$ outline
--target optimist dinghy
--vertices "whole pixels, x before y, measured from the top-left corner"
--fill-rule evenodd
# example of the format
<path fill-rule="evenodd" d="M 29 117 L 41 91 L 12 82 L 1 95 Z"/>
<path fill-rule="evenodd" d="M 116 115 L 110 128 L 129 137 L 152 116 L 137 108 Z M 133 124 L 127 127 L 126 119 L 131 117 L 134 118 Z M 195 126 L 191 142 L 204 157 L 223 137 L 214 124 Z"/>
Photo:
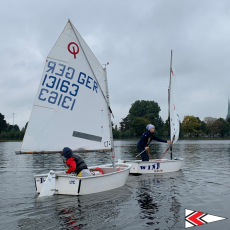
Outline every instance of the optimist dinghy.
<path fill-rule="evenodd" d="M 168 117 L 170 125 L 170 139 L 172 143 L 170 146 L 165 152 L 160 159 L 156 159 L 148 161 L 134 160 L 135 161 L 128 160 L 118 161 L 120 162 L 133 164 L 131 168 L 130 173 L 138 174 L 151 173 L 156 173 L 154 174 L 173 172 L 178 171 L 182 168 L 184 160 L 183 158 L 174 158 L 173 160 L 172 153 L 172 148 L 173 146 L 177 141 L 179 137 L 180 125 L 180 119 L 178 110 L 178 106 L 176 94 L 176 75 L 172 67 L 172 49 L 171 52 L 170 75 L 170 77 L 168 95 Z M 166 159 L 163 159 L 164 156 L 169 149 L 170 149 L 170 160 Z"/>
<path fill-rule="evenodd" d="M 47 196 L 55 194 L 83 195 L 105 191 L 117 188 L 123 186 L 126 182 L 131 166 L 131 164 L 115 164 L 115 157 L 112 132 L 111 119 L 112 112 L 110 107 L 106 68 L 106 64 L 104 69 L 79 33 L 69 20 L 60 36 L 47 57 L 44 69 L 29 121 L 20 152 L 16 152 L 17 154 L 52 153 L 60 153 L 63 148 L 67 147 L 71 148 L 73 152 L 112 151 L 112 164 L 91 167 L 90 169 L 101 168 L 104 174 L 103 175 L 95 171 L 96 175 L 87 177 L 81 177 L 63 172 L 56 172 L 52 170 L 48 173 L 34 176 L 37 192 L 42 196 Z"/>

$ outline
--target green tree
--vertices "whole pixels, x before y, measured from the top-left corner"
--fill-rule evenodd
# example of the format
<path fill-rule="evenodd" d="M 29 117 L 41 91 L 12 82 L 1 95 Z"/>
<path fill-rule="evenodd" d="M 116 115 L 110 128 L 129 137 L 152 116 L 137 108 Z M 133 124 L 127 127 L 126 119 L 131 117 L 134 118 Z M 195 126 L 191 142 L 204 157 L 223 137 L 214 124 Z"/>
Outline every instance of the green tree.
<path fill-rule="evenodd" d="M 17 125 L 13 125 L 13 131 L 16 132 L 20 131 L 20 129 L 18 125 L 16 124 Z"/>
<path fill-rule="evenodd" d="M 229 124 L 230 122 L 230 117 L 227 117 L 226 120 Z"/>
<path fill-rule="evenodd" d="M 207 126 L 204 121 L 202 121 L 198 118 L 200 117 L 196 117 L 198 121 L 198 123 L 201 125 L 196 128 L 196 129 L 200 132 L 195 135 L 198 135 L 200 133 L 207 134 Z"/>
<path fill-rule="evenodd" d="M 134 131 L 136 135 L 137 136 L 139 137 L 140 136 L 146 131 L 146 127 L 148 123 L 149 125 L 150 121 L 142 117 L 135 117 L 133 121 L 133 125 L 132 126 Z"/>
<path fill-rule="evenodd" d="M 201 121 L 201 126 L 200 127 L 203 133 L 206 134 L 207 134 L 207 126 L 204 121 Z"/>
<path fill-rule="evenodd" d="M 132 122 L 135 117 L 143 117 L 148 114 L 152 114 L 153 116 L 158 118 L 159 117 L 159 113 L 161 110 L 157 102 L 153 101 L 147 101 L 143 100 L 139 101 L 140 100 L 136 101 L 132 104 L 130 109 L 129 112 L 129 117 L 131 121 Z"/>
<path fill-rule="evenodd" d="M 119 139 L 120 137 L 120 131 L 119 131 L 115 129 L 113 131 L 113 138 L 115 139 Z"/>
<path fill-rule="evenodd" d="M 222 127 L 222 123 L 217 119 L 213 124 L 213 135 L 217 135 L 221 133 Z"/>
<path fill-rule="evenodd" d="M 230 125 L 227 121 L 222 118 L 220 118 L 216 120 L 219 121 L 221 124 L 220 136 L 223 137 L 228 136 L 230 133 Z"/>
<path fill-rule="evenodd" d="M 127 130 L 123 132 L 122 131 L 123 137 L 123 138 L 127 138 L 125 139 L 129 138 L 133 138 L 133 137 L 135 134 L 132 129 L 128 130 Z"/>
<path fill-rule="evenodd" d="M 201 125 L 196 117 L 187 115 L 187 116 L 184 117 L 182 124 L 183 130 L 185 133 L 191 135 L 189 136 L 194 136 L 201 132 L 201 130 L 198 130 L 198 127 L 202 126 Z"/>
<path fill-rule="evenodd" d="M 180 127 L 179 138 L 185 137 L 184 136 L 185 133 L 181 122 L 180 123 Z"/>
<path fill-rule="evenodd" d="M 159 115 L 160 110 L 161 110 L 157 102 L 153 101 L 147 101 L 143 100 L 139 101 L 139 100 L 134 102 L 129 110 L 129 114 L 120 122 L 120 130 L 122 131 L 126 131 L 132 129 L 130 128 L 134 128 L 134 119 L 137 117 L 142 117 L 146 119 L 156 127 L 156 131 L 159 133 L 163 133 L 163 131 L 164 123 L 162 119 Z"/>
<path fill-rule="evenodd" d="M 8 122 L 7 125 L 6 131 L 9 132 L 15 132 L 20 131 L 19 126 L 17 124 L 13 125 L 10 125 Z"/>
<path fill-rule="evenodd" d="M 28 123 L 28 121 L 25 126 L 25 131 L 27 129 Z"/>
<path fill-rule="evenodd" d="M 122 131 L 126 131 L 130 129 L 132 124 L 132 123 L 130 119 L 129 115 L 127 115 L 127 117 L 122 119 L 122 122 L 120 122 L 120 130 Z"/>
<path fill-rule="evenodd" d="M 164 127 L 163 131 L 164 129 L 163 135 L 166 137 L 170 137 L 170 127 L 168 119 L 165 121 Z"/>
<path fill-rule="evenodd" d="M 24 136 L 28 125 L 28 121 L 25 126 L 25 127 L 22 128 L 21 133 L 21 138 L 22 140 Z"/>
<path fill-rule="evenodd" d="M 217 121 L 217 118 L 210 117 L 206 117 L 205 116 L 204 121 L 207 127 L 207 134 L 213 136 L 214 136 L 214 135 L 219 133 L 221 129 L 221 124 L 219 122 L 215 122 Z"/>
<path fill-rule="evenodd" d="M 3 131 L 7 128 L 7 124 L 4 118 L 6 117 L 0 113 L 0 133 Z"/>

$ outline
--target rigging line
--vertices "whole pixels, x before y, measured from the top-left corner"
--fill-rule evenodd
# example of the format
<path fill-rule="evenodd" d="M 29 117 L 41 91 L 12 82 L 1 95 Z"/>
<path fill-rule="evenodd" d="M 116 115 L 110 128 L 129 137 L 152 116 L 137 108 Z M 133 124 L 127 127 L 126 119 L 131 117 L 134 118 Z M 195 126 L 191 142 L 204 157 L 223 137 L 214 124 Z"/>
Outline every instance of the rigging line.
<path fill-rule="evenodd" d="M 159 159 L 161 160 L 167 152 L 169 149 L 169 147 L 168 147 Z"/>
<path fill-rule="evenodd" d="M 69 20 L 70 24 L 78 41 L 81 48 L 88 63 L 95 78 L 99 87 L 106 102 L 110 112 L 112 115 L 114 119 L 114 116 L 110 107 L 107 100 L 106 99 L 106 98 L 102 90 L 98 81 L 91 65 L 90 64 L 90 63 L 83 49 L 79 39 L 78 38 L 78 37 L 74 29 L 74 25 L 73 27 L 71 20 L 70 22 L 70 18 Z"/>
<path fill-rule="evenodd" d="M 135 156 L 137 157 L 141 155 L 145 150 L 146 152 L 146 150 L 145 148 L 142 152 Z M 149 146 L 146 146 L 150 148 L 150 144 Z M 152 145 L 151 144 L 151 146 L 152 146 Z"/>

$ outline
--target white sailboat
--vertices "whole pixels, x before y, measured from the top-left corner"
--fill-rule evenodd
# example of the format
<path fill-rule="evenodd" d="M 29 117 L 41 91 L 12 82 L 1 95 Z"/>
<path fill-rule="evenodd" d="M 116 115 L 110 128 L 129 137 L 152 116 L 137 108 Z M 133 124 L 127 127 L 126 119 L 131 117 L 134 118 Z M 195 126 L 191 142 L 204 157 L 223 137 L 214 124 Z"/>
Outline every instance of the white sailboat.
<path fill-rule="evenodd" d="M 128 160 L 118 161 L 120 162 L 127 163 L 131 163 L 132 165 L 130 172 L 131 173 L 136 174 L 140 174 L 151 173 L 158 174 L 179 171 L 182 167 L 184 162 L 183 158 L 177 158 L 173 159 L 172 154 L 172 147 L 177 141 L 179 137 L 180 125 L 180 119 L 178 110 L 178 106 L 176 94 L 176 76 L 172 67 L 172 50 L 171 52 L 170 74 L 170 78 L 168 94 L 168 108 L 170 127 L 170 139 L 172 143 L 169 148 L 170 150 L 171 159 L 170 160 L 166 159 L 163 159 L 164 156 L 168 150 L 168 148 L 165 152 L 160 159 L 155 159 L 147 161 L 136 160 L 132 161 L 133 160 Z"/>
<path fill-rule="evenodd" d="M 79 177 L 61 172 L 50 171 L 50 173 L 43 174 L 35 176 L 36 191 L 42 196 L 57 194 L 82 195 L 114 189 L 124 185 L 128 176 L 132 164 L 115 164 L 115 155 L 114 151 L 111 121 L 111 112 L 109 101 L 109 97 L 106 68 L 103 68 L 77 30 L 69 20 L 54 46 L 47 57 L 44 69 L 29 121 L 20 152 L 16 152 L 17 154 L 52 153 L 60 152 L 65 147 L 69 147 L 74 152 L 112 151 L 113 164 L 91 167 L 88 169 L 93 169 L 99 167 L 103 170 L 104 175 L 97 174 L 96 176 L 84 177 Z"/>

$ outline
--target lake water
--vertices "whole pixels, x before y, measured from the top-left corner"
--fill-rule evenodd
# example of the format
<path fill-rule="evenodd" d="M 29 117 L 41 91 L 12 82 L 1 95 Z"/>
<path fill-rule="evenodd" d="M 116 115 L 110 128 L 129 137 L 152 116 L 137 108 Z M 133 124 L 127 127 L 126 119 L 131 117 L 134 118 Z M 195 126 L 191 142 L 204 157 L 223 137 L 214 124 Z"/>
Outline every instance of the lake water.
<path fill-rule="evenodd" d="M 185 229 L 184 212 L 188 209 L 228 218 L 229 219 L 194 227 L 194 229 L 209 230 L 215 229 L 226 230 L 230 229 L 230 141 L 178 141 L 174 149 L 175 155 L 185 158 L 185 163 L 181 171 L 173 173 L 158 175 L 151 174 L 147 175 L 129 176 L 126 185 L 117 189 L 96 194 L 81 196 L 73 196 L 57 195 L 50 197 L 38 198 L 36 193 L 33 175 L 47 172 L 51 169 L 56 170 L 64 170 L 63 164 L 59 154 L 29 155 L 15 155 L 15 151 L 20 150 L 21 142 L 0 142 L 0 229 L 72 229 L 112 229 L 117 230 L 130 229 Z M 127 159 L 134 159 L 137 152 L 136 141 L 115 141 L 116 158 Z M 98 153 L 94 152 L 81 154 L 88 166 L 107 163 L 111 162 L 109 153 Z M 152 157 L 157 158 L 163 153 L 167 146 L 163 143 L 153 142 L 151 149 Z"/>

